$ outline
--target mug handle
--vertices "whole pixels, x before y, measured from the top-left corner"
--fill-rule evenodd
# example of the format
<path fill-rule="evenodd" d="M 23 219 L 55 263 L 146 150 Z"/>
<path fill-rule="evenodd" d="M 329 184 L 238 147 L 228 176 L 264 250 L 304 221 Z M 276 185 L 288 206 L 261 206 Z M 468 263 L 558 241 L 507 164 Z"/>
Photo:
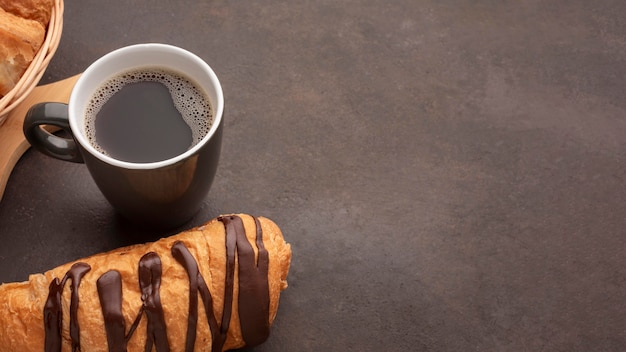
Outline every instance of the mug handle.
<path fill-rule="evenodd" d="M 71 135 L 72 133 L 69 123 L 67 104 L 50 102 L 37 104 L 31 107 L 26 115 L 23 126 L 23 131 L 26 138 L 29 143 L 41 152 L 47 155 L 61 160 L 79 163 L 84 162 L 81 154 L 74 139 L 61 137 L 55 135 L 41 128 L 41 125 L 51 125 L 59 127 Z"/>

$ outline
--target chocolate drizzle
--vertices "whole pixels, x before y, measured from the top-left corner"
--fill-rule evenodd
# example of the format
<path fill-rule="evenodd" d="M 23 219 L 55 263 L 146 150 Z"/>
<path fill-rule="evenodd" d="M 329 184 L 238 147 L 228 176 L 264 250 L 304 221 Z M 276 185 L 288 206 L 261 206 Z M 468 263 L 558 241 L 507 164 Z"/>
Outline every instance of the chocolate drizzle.
<path fill-rule="evenodd" d="M 173 246 L 171 250 L 173 256 L 185 269 L 188 275 L 190 288 L 189 301 L 188 324 L 186 340 L 185 351 L 189 352 L 194 350 L 196 335 L 196 330 L 198 315 L 198 292 L 202 299 L 213 339 L 212 351 L 221 351 L 225 340 L 226 334 L 221 332 L 218 326 L 213 309 L 211 295 L 202 275 L 200 274 L 197 263 L 194 258 L 185 245 L 178 240 Z"/>
<path fill-rule="evenodd" d="M 164 314 L 160 299 L 160 289 L 162 270 L 161 262 L 159 257 L 155 252 L 150 252 L 143 256 L 139 263 L 139 281 L 142 294 L 141 298 L 143 302 L 141 310 L 131 329 L 131 333 L 133 332 L 140 319 L 144 311 L 148 320 L 147 327 L 147 332 L 146 351 L 151 351 L 154 343 L 157 352 L 167 352 L 169 351 Z"/>
<path fill-rule="evenodd" d="M 88 264 L 79 262 L 74 264 L 64 276 L 62 280 L 55 278 L 51 283 L 49 289 L 49 294 L 44 307 L 45 352 L 61 352 L 62 340 L 61 334 L 62 328 L 62 295 L 65 284 L 67 280 L 71 280 L 70 319 L 70 335 L 72 347 L 72 352 L 80 351 L 80 329 L 77 316 L 79 303 L 78 287 L 83 276 L 92 269 Z"/>
<path fill-rule="evenodd" d="M 110 352 L 125 352 L 127 347 L 127 342 L 125 334 L 125 321 L 122 312 L 122 284 L 121 277 L 118 271 L 112 270 L 102 275 L 97 281 L 97 288 L 104 318 L 105 327 L 107 338 L 108 347 Z"/>
<path fill-rule="evenodd" d="M 253 248 L 247 239 L 242 220 L 236 216 L 226 216 L 218 219 L 225 224 L 227 236 L 227 281 L 232 283 L 226 288 L 230 291 L 226 295 L 232 303 L 232 284 L 234 280 L 235 252 L 237 253 L 239 282 L 238 304 L 240 321 L 243 339 L 248 347 L 259 345 L 268 338 L 270 329 L 269 320 L 269 292 L 268 277 L 269 255 L 263 244 L 261 227 L 259 221 L 255 217 L 256 233 L 256 243 L 258 251 L 258 258 L 255 262 L 255 254 Z"/>
<path fill-rule="evenodd" d="M 125 331 L 125 321 L 122 314 L 122 284 L 119 272 L 112 270 L 102 275 L 97 281 L 97 287 L 102 309 L 109 348 L 109 352 L 126 352 L 127 344 L 139 324 L 144 313 L 148 319 L 147 326 L 147 338 L 145 350 L 150 352 L 155 344 L 157 352 L 169 352 L 164 314 L 160 299 L 160 287 L 162 270 L 161 261 L 158 255 L 152 251 L 140 258 L 138 271 L 139 275 L 139 285 L 142 293 L 141 297 L 143 304 L 127 335 Z"/>
<path fill-rule="evenodd" d="M 263 233 L 258 219 L 255 217 L 257 254 L 247 238 L 244 225 L 240 216 L 231 215 L 217 218 L 224 225 L 226 250 L 224 301 L 221 320 L 218 324 L 215 314 L 211 293 L 199 269 L 197 261 L 183 242 L 178 241 L 173 244 L 170 254 L 185 268 L 189 281 L 189 307 L 185 351 L 192 352 L 195 346 L 198 315 L 199 294 L 202 301 L 212 336 L 212 352 L 222 351 L 225 344 L 233 308 L 235 272 L 237 266 L 239 283 L 238 307 L 242 336 L 247 347 L 255 346 L 265 341 L 269 335 L 269 307 L 270 303 L 268 277 L 269 255 L 263 244 Z M 162 273 L 162 265 L 159 256 L 153 252 L 149 252 L 140 259 L 138 268 L 139 284 L 143 304 L 128 332 L 122 310 L 122 280 L 119 272 L 112 270 L 105 273 L 97 280 L 96 284 L 103 314 L 109 352 L 126 352 L 128 343 L 145 313 L 147 320 L 147 335 L 145 351 L 151 351 L 155 346 L 157 352 L 169 352 L 170 348 L 167 338 L 167 330 L 160 298 L 160 289 Z M 77 317 L 78 303 L 78 288 L 81 279 L 91 268 L 85 263 L 75 263 L 61 281 L 54 279 L 50 285 L 48 298 L 44 308 L 45 340 L 45 352 L 60 352 L 62 343 L 61 337 L 62 319 L 61 299 L 65 283 L 68 279 L 72 280 L 72 294 L 70 308 L 70 334 L 73 352 L 80 351 L 80 331 Z"/>
<path fill-rule="evenodd" d="M 226 263 L 226 274 L 224 292 L 224 303 L 221 323 L 218 327 L 212 305 L 212 299 L 208 288 L 193 256 L 182 242 L 178 241 L 172 247 L 172 256 L 186 269 L 190 283 L 188 326 L 185 352 L 192 352 L 194 348 L 198 315 L 198 292 L 202 298 L 213 341 L 212 352 L 222 351 L 225 342 L 232 314 L 236 256 L 239 264 L 239 298 L 238 302 L 240 322 L 243 338 L 249 348 L 265 341 L 269 335 L 269 289 L 267 277 L 268 273 L 269 255 L 263 244 L 261 227 L 259 221 L 255 217 L 256 233 L 256 243 L 258 250 L 258 258 L 255 262 L 255 253 L 247 239 L 242 220 L 236 216 L 225 216 L 217 219 L 225 225 L 227 258 Z"/>

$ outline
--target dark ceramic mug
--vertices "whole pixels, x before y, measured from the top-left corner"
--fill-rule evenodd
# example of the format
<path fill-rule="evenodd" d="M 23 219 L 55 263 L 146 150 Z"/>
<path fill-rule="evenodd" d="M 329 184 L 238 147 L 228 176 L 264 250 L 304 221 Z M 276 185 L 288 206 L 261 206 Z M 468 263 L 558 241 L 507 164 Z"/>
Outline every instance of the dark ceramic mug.
<path fill-rule="evenodd" d="M 211 186 L 217 167 L 221 148 L 224 102 L 222 89 L 217 77 L 209 65 L 197 56 L 181 48 L 163 44 L 138 44 L 116 50 L 104 56 L 89 66 L 77 81 L 70 95 L 69 104 L 53 103 L 44 103 L 33 106 L 26 116 L 23 128 L 26 138 L 32 145 L 45 154 L 62 160 L 85 163 L 95 182 L 105 197 L 120 214 L 132 221 L 155 227 L 176 227 L 190 219 L 200 208 Z M 94 92 L 111 77 L 126 71 L 147 66 L 161 68 L 182 74 L 190 78 L 208 96 L 213 114 L 213 121 L 206 135 L 199 142 L 183 153 L 169 159 L 155 162 L 135 163 L 116 159 L 97 150 L 88 140 L 85 130 L 85 111 Z M 64 138 L 49 133 L 40 125 L 55 125 L 70 133 L 72 138 Z"/>

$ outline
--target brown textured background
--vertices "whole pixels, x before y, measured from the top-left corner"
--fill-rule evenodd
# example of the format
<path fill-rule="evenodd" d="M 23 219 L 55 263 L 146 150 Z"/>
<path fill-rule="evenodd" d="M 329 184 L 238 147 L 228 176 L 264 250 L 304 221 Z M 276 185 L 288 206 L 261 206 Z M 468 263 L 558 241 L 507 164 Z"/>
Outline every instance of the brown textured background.
<path fill-rule="evenodd" d="M 423 0 L 327 1 L 108 1 L 66 0 L 64 38 L 42 82 L 53 82 L 81 72 L 95 59 L 120 46 L 143 42 L 166 42 L 199 53 L 214 69 L 223 83 L 226 101 L 225 139 L 216 181 L 200 213 L 186 227 L 197 225 L 221 213 L 244 212 L 270 217 L 280 225 L 294 252 L 289 280 L 270 339 L 258 351 L 626 351 L 626 2 L 606 0 L 438 1 Z M 97 252 L 166 235 L 134 229 L 114 214 L 81 165 L 64 163 L 29 150 L 15 168 L 0 208 L 0 281 L 25 280 L 28 275 Z"/>

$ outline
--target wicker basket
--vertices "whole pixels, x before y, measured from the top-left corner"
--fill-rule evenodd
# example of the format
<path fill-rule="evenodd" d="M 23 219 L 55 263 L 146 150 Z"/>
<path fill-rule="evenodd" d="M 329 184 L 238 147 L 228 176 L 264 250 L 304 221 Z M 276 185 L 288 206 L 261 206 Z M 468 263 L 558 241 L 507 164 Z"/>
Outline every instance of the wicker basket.
<path fill-rule="evenodd" d="M 26 98 L 39 82 L 45 71 L 60 42 L 63 24 L 63 13 L 64 7 L 63 0 L 55 0 L 54 6 L 52 10 L 49 24 L 44 42 L 25 72 L 16 85 L 9 93 L 0 99 L 0 127 L 13 109 Z"/>

